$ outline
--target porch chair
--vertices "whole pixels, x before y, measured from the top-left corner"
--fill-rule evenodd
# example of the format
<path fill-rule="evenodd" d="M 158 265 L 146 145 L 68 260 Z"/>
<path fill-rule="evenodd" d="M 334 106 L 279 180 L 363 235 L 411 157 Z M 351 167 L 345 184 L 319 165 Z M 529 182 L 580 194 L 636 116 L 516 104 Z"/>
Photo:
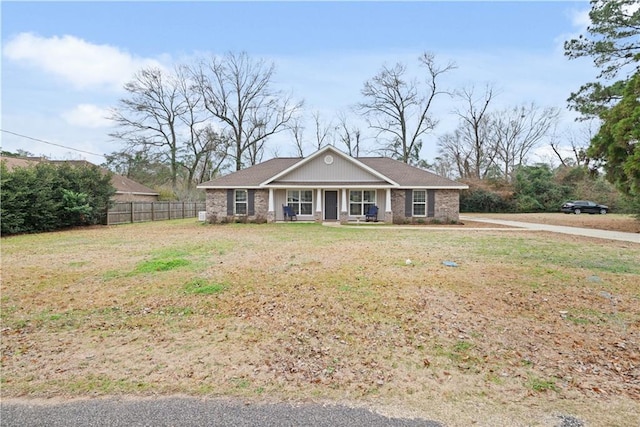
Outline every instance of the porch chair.
<path fill-rule="evenodd" d="M 370 205 L 365 215 L 365 218 L 366 222 L 372 221 L 377 222 L 378 220 L 377 216 L 378 214 L 378 207 L 374 205 L 371 206 Z"/>
<path fill-rule="evenodd" d="M 296 214 L 291 207 L 287 205 L 283 205 L 284 219 L 286 222 L 288 218 L 288 220 L 291 221 L 297 221 L 297 217 Z"/>

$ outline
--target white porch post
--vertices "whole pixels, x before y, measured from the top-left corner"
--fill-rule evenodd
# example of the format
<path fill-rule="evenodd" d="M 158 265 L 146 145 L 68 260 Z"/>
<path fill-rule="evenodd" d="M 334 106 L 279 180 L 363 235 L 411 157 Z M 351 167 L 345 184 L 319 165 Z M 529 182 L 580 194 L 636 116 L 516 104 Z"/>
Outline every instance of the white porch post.
<path fill-rule="evenodd" d="M 268 211 L 273 212 L 275 212 L 274 199 L 274 190 L 273 188 L 269 188 L 268 208 Z"/>
<path fill-rule="evenodd" d="M 271 223 L 276 221 L 275 203 L 274 196 L 274 190 L 273 188 L 269 188 L 268 199 L 268 207 L 267 218 L 267 222 Z"/>
<path fill-rule="evenodd" d="M 387 188 L 386 190 L 385 205 L 385 222 L 388 223 L 393 223 L 393 213 L 391 201 L 391 188 Z"/>
<path fill-rule="evenodd" d="M 340 213 L 339 215 L 341 224 L 346 224 L 348 221 L 348 211 L 347 194 L 347 190 L 348 189 L 344 188 L 342 190 L 342 194 L 340 208 Z"/>
<path fill-rule="evenodd" d="M 315 218 L 316 222 L 322 222 L 323 218 L 322 209 L 322 189 L 318 187 L 317 191 L 316 202 L 316 213 Z"/>
<path fill-rule="evenodd" d="M 319 187 L 319 189 L 317 189 L 316 211 L 321 212 L 322 210 L 322 191 Z"/>

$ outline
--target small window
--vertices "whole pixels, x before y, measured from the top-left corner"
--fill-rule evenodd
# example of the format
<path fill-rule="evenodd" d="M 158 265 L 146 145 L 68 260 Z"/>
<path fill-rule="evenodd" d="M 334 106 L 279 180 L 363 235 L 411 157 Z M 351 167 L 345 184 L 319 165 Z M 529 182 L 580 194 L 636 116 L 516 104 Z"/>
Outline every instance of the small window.
<path fill-rule="evenodd" d="M 370 206 L 376 205 L 376 190 L 350 190 L 349 211 L 350 216 L 358 216 L 366 214 L 368 211 Z"/>
<path fill-rule="evenodd" d="M 247 205 L 248 199 L 247 190 L 235 190 L 235 196 L 234 215 L 247 215 Z"/>
<path fill-rule="evenodd" d="M 426 190 L 413 190 L 413 199 L 412 203 L 413 209 L 413 214 L 411 215 L 418 217 L 422 216 L 426 216 Z"/>
<path fill-rule="evenodd" d="M 313 211 L 313 190 L 287 190 L 287 205 L 290 206 L 296 215 L 312 215 Z"/>

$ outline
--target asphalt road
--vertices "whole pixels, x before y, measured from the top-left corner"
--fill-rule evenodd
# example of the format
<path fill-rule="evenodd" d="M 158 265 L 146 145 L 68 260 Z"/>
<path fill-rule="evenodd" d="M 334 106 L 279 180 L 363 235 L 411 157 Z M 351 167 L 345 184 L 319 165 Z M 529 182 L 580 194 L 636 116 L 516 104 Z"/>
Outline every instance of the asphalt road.
<path fill-rule="evenodd" d="M 57 403 L 48 403 L 24 401 L 0 403 L 0 426 L 5 427 L 138 427 L 203 426 L 264 427 L 269 426 L 286 427 L 290 426 L 339 427 L 375 427 L 379 426 L 400 427 L 444 427 L 443 424 L 434 421 L 415 419 L 388 418 L 361 408 L 353 408 L 342 406 L 311 404 L 301 405 L 279 404 L 245 404 L 237 400 L 223 399 L 202 399 L 183 397 L 167 397 L 152 399 L 94 399 Z"/>

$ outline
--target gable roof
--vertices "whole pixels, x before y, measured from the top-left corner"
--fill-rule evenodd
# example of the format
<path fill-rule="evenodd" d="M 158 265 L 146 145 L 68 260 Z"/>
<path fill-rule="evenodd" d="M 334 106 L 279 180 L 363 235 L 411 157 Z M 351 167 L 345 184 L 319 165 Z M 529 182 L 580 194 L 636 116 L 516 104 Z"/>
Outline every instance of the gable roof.
<path fill-rule="evenodd" d="M 360 187 L 365 186 L 396 188 L 464 189 L 468 188 L 468 186 L 430 172 L 393 159 L 381 157 L 372 157 L 354 158 L 344 153 L 332 146 L 327 146 L 304 158 L 274 158 L 261 163 L 200 184 L 196 187 L 201 189 L 214 188 L 222 189 L 227 188 L 263 188 L 289 186 L 347 186 L 356 184 Z M 366 182 L 332 181 L 312 181 L 280 182 L 279 179 L 286 176 L 308 164 L 323 154 L 334 154 L 343 158 L 355 167 L 365 171 L 372 175 L 372 180 Z"/>
<path fill-rule="evenodd" d="M 356 158 L 349 156 L 332 146 L 328 145 L 279 173 L 260 184 L 261 186 L 265 186 L 273 182 L 295 170 L 310 162 L 324 154 L 332 154 L 340 156 L 357 167 L 366 171 L 375 176 L 378 180 L 391 185 L 395 185 L 397 184 L 376 170 L 371 168 L 365 164 L 359 162 Z"/>

